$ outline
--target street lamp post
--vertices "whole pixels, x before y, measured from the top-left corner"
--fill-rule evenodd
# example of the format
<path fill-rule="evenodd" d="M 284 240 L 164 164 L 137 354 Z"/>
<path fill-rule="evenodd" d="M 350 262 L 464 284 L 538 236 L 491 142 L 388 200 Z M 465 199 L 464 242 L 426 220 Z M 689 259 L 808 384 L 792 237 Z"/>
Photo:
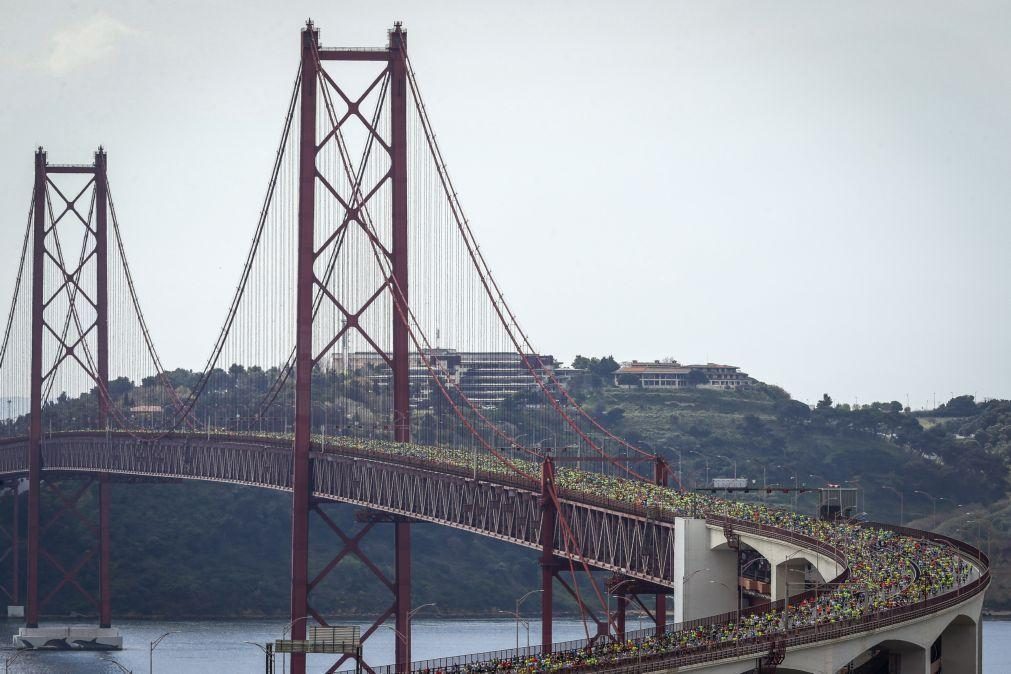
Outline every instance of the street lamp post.
<path fill-rule="evenodd" d="M 711 568 L 705 567 L 694 571 L 689 574 L 682 577 L 681 606 L 682 618 L 685 613 L 684 607 L 685 601 L 685 589 L 689 581 L 696 575 L 703 572 L 709 572 Z"/>
<path fill-rule="evenodd" d="M 257 647 L 264 655 L 268 673 L 269 672 L 273 672 L 273 665 L 274 655 L 272 650 L 267 646 L 251 641 L 243 641 L 243 643 Z"/>
<path fill-rule="evenodd" d="M 799 479 L 799 474 L 794 473 L 796 474 L 790 477 L 795 480 L 795 484 L 793 496 L 793 508 L 796 513 L 798 506 Z"/>
<path fill-rule="evenodd" d="M 614 592 L 621 586 L 635 582 L 636 579 L 626 578 L 608 589 L 607 598 L 607 615 L 608 627 L 609 633 L 611 628 L 614 624 L 612 619 L 611 604 L 611 597 L 614 596 Z M 628 601 L 621 597 L 622 601 Z"/>
<path fill-rule="evenodd" d="M 528 653 L 530 645 L 529 641 L 530 637 L 529 626 L 529 621 L 521 619 L 520 615 L 521 614 L 501 609 L 497 609 L 497 612 L 513 616 L 516 621 L 516 642 L 515 651 L 518 655 L 519 647 L 519 626 L 522 621 L 526 631 L 526 641 Z"/>
<path fill-rule="evenodd" d="M 153 674 L 153 654 L 155 650 L 165 638 L 173 634 L 179 633 L 179 631 L 170 631 L 163 634 L 149 644 L 149 674 Z"/>
<path fill-rule="evenodd" d="M 406 640 L 409 642 L 410 640 L 411 628 L 411 621 L 415 613 L 427 607 L 433 607 L 437 605 L 434 601 L 421 605 L 408 612 L 406 619 L 406 628 L 407 636 Z"/>
<path fill-rule="evenodd" d="M 681 489 L 684 489 L 682 472 L 682 467 L 683 459 L 682 450 L 675 448 L 670 450 L 677 453 L 678 457 L 678 468 L 677 473 L 678 487 Z"/>
<path fill-rule="evenodd" d="M 695 450 L 687 450 L 691 453 L 695 454 L 703 458 L 705 462 L 705 471 L 706 469 L 705 478 L 705 484 L 707 488 L 709 485 L 709 457 Z"/>
<path fill-rule="evenodd" d="M 741 604 L 739 591 L 737 595 L 735 611 L 735 625 L 739 627 L 740 619 L 740 612 Z M 710 584 L 717 584 L 724 587 L 729 591 L 733 590 L 726 583 L 713 579 L 707 581 Z M 738 640 L 737 631 L 735 628 L 735 642 Z"/>
<path fill-rule="evenodd" d="M 8 674 L 10 665 L 23 655 L 27 651 L 22 650 L 18 650 L 14 655 L 6 658 L 4 662 L 5 666 L 4 673 Z"/>
<path fill-rule="evenodd" d="M 904 526 L 904 494 L 903 492 L 888 485 L 882 485 L 882 488 L 886 489 L 894 493 L 899 496 L 900 502 L 900 526 Z"/>
<path fill-rule="evenodd" d="M 543 589 L 536 589 L 528 592 L 516 599 L 515 604 L 516 630 L 516 649 L 518 652 L 519 646 L 519 633 L 520 609 L 522 602 L 528 597 L 534 594 L 543 592 Z M 529 626 L 528 628 L 528 636 L 529 634 Z"/>
<path fill-rule="evenodd" d="M 943 500 L 947 499 L 944 497 L 936 497 L 929 493 L 925 491 L 921 490 L 914 490 L 913 493 L 917 493 L 925 496 L 931 499 L 932 503 L 932 524 L 934 524 L 934 520 L 936 520 L 936 512 L 937 502 Z"/>
<path fill-rule="evenodd" d="M 768 462 L 760 462 L 753 458 L 748 458 L 746 462 L 755 464 L 761 467 L 763 472 L 762 488 L 763 490 L 763 499 L 767 499 L 768 493 L 767 469 L 769 464 Z"/>
<path fill-rule="evenodd" d="M 110 663 L 126 674 L 133 674 L 132 671 L 127 668 L 120 663 L 115 660 L 106 660 Z"/>
<path fill-rule="evenodd" d="M 734 472 L 733 476 L 736 480 L 737 474 L 737 460 L 724 455 L 716 454 L 715 457 L 722 458 L 732 463 Z"/>

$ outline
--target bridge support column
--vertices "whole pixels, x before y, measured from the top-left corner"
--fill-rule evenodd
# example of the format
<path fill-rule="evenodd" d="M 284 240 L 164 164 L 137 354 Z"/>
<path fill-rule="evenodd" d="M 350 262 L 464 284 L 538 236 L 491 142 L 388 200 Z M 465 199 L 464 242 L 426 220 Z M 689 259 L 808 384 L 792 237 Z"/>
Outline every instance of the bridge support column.
<path fill-rule="evenodd" d="M 710 530 L 703 519 L 677 518 L 675 524 L 674 578 L 681 580 L 675 587 L 674 621 L 680 623 L 702 617 L 735 610 L 737 603 L 737 586 L 739 582 L 737 572 L 737 549 L 725 548 L 710 549 Z"/>
<path fill-rule="evenodd" d="M 398 521 L 394 524 L 395 532 L 395 626 L 396 631 L 395 666 L 397 672 L 402 673 L 409 672 L 411 660 L 411 544 L 411 523 L 404 521 Z"/>
<path fill-rule="evenodd" d="M 316 168 L 316 101 L 318 68 L 316 59 L 318 32 L 310 22 L 302 32 L 301 67 L 297 260 L 295 382 L 295 421 L 292 457 L 292 518 L 290 619 L 291 639 L 304 640 L 307 632 L 309 583 L 308 566 L 309 512 L 311 495 L 310 472 L 311 419 L 311 379 L 314 355 L 312 342 L 314 279 L 313 265 L 315 248 L 314 230 Z M 306 655 L 292 653 L 291 658 L 291 674 L 305 674 Z"/>
<path fill-rule="evenodd" d="M 95 198 L 96 296 L 97 372 L 99 395 L 99 421 L 101 430 L 109 430 L 110 397 L 108 389 L 109 379 L 108 302 L 107 263 L 108 256 L 107 239 L 108 198 L 107 181 L 107 155 L 101 146 L 94 156 L 95 182 Z M 102 473 L 99 477 L 99 622 L 100 628 L 111 628 L 111 593 L 109 573 L 111 546 L 110 528 L 111 488 L 108 473 Z"/>
<path fill-rule="evenodd" d="M 658 593 L 655 597 L 655 602 L 654 617 L 656 630 L 656 634 L 662 634 L 666 628 L 666 603 L 667 595 L 663 593 Z M 660 455 L 656 455 L 655 472 L 654 478 L 657 485 L 663 486 L 667 486 L 668 482 L 668 470 L 665 460 Z"/>
<path fill-rule="evenodd" d="M 554 471 L 553 462 L 550 457 L 546 457 L 542 464 L 541 501 L 542 516 L 540 536 L 542 547 L 542 553 L 540 561 L 541 569 L 541 641 L 543 652 L 550 653 L 553 640 L 553 580 L 555 573 L 554 547 L 557 513 L 554 497 Z"/>
<path fill-rule="evenodd" d="M 771 566 L 771 576 L 770 581 L 772 602 L 794 595 L 799 594 L 805 591 L 805 584 L 807 561 L 802 559 L 791 559 Z"/>
<path fill-rule="evenodd" d="M 112 619 L 110 579 L 109 567 L 111 548 L 110 515 L 111 487 L 108 473 L 101 473 L 99 480 L 99 566 L 100 613 L 99 628 L 110 628 Z"/>
<path fill-rule="evenodd" d="M 42 397 L 44 282 L 46 196 L 46 154 L 40 146 L 35 156 L 35 176 L 33 214 L 32 326 L 31 347 L 30 410 L 28 461 L 27 570 L 26 625 L 31 628 L 38 627 L 39 613 L 38 585 L 40 530 L 41 453 L 42 435 Z"/>
<path fill-rule="evenodd" d="M 940 637 L 941 659 L 942 667 L 944 674 L 980 674 L 981 663 L 978 657 L 981 651 L 981 632 L 980 623 L 963 615 L 955 619 L 942 633 Z"/>
<path fill-rule="evenodd" d="M 23 614 L 23 608 L 20 601 L 20 509 L 20 497 L 19 493 L 20 479 L 15 479 L 12 487 L 13 499 L 13 515 L 11 533 L 11 553 L 12 557 L 11 568 L 11 605 L 19 607 Z"/>
<path fill-rule="evenodd" d="M 616 599 L 616 611 L 614 621 L 615 636 L 618 641 L 623 641 L 625 637 L 628 598 L 625 590 L 619 590 Z"/>
<path fill-rule="evenodd" d="M 411 441 L 410 414 L 410 366 L 408 268 L 409 257 L 408 240 L 408 172 L 407 109 L 408 95 L 406 52 L 406 35 L 398 22 L 390 33 L 388 46 L 390 77 L 390 131 L 392 248 L 391 246 L 393 291 L 392 334 L 393 422 L 395 441 L 407 443 Z M 410 523 L 398 522 L 395 526 L 396 569 L 395 610 L 397 641 L 395 659 L 397 672 L 408 672 L 411 660 L 411 570 Z"/>

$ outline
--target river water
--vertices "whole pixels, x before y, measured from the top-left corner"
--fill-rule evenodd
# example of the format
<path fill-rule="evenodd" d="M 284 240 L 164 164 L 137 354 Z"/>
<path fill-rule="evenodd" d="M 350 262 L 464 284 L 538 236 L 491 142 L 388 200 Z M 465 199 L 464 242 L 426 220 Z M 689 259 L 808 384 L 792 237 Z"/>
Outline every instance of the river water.
<path fill-rule="evenodd" d="M 124 621 L 117 624 L 124 636 L 124 651 L 112 653 L 70 653 L 48 652 L 23 653 L 9 664 L 9 672 L 60 674 L 78 673 L 87 674 L 129 672 L 140 674 L 149 672 L 149 643 L 167 631 L 178 632 L 165 638 L 153 653 L 153 671 L 159 674 L 210 674 L 255 673 L 264 671 L 263 655 L 256 647 L 242 642 L 249 641 L 264 643 L 278 637 L 282 624 L 275 621 L 189 621 L 167 622 Z M 508 648 L 512 648 L 516 642 L 515 622 L 499 620 L 418 620 L 414 622 L 413 658 L 421 659 Z M 1011 674 L 1011 621 L 984 621 L 984 674 Z M 394 631 L 382 628 L 367 643 L 365 654 L 371 665 L 391 663 Z M 585 638 L 582 622 L 557 619 L 555 626 L 555 641 Z M 324 672 L 333 661 L 324 656 L 309 656 L 309 672 Z M 8 644 L 17 627 L 5 623 L 0 631 L 3 643 Z M 534 620 L 530 624 L 531 644 L 538 644 L 539 624 Z M 520 626 L 520 644 L 526 645 L 526 628 Z M 9 658 L 17 653 L 3 650 L 0 658 Z M 628 629 L 635 629 L 641 626 L 632 620 Z M 278 657 L 277 672 L 281 672 L 281 663 Z"/>

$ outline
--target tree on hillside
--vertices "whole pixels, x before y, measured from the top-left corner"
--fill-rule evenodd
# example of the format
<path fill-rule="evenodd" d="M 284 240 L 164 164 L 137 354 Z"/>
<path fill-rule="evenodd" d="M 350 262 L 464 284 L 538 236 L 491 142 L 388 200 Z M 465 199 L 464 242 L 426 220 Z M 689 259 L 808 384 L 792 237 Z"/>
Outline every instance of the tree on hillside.
<path fill-rule="evenodd" d="M 831 409 L 833 405 L 833 401 L 831 397 L 826 393 L 825 393 L 820 401 L 816 404 L 816 409 L 819 410 Z"/>
<path fill-rule="evenodd" d="M 810 407 L 802 402 L 794 400 L 785 400 L 776 404 L 775 411 L 778 420 L 785 425 L 791 425 L 803 423 L 812 417 Z"/>
<path fill-rule="evenodd" d="M 617 376 L 617 384 L 624 386 L 638 386 L 640 383 L 640 378 L 638 375 L 625 373 Z"/>
<path fill-rule="evenodd" d="M 620 366 L 611 354 L 602 358 L 593 357 L 589 358 L 580 355 L 576 355 L 572 364 L 573 368 L 585 370 L 598 376 L 605 377 L 617 370 Z"/>
<path fill-rule="evenodd" d="M 702 370 L 692 369 L 687 376 L 687 383 L 692 386 L 704 385 L 709 384 L 710 380 Z"/>
<path fill-rule="evenodd" d="M 977 407 L 973 395 L 963 395 L 952 398 L 945 404 L 940 405 L 936 411 L 936 415 L 941 416 L 962 417 L 973 416 L 977 414 Z"/>

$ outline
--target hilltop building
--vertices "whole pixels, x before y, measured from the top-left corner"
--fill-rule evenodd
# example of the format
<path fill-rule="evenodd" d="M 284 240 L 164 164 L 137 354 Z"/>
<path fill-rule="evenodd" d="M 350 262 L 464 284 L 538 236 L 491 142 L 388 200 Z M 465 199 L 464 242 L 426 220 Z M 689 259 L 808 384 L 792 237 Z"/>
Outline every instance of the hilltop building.
<path fill-rule="evenodd" d="M 693 387 L 709 388 L 723 390 L 733 390 L 749 384 L 755 381 L 736 366 L 713 363 L 683 365 L 674 360 L 645 362 L 634 361 L 622 363 L 620 368 L 614 372 L 614 380 L 616 385 L 624 388 L 637 387 L 648 389 L 677 389 Z"/>
<path fill-rule="evenodd" d="M 426 351 L 426 360 L 417 352 L 411 352 L 410 358 L 411 406 L 416 408 L 429 406 L 434 397 L 441 395 L 429 371 L 429 366 L 445 384 L 451 384 L 477 406 L 494 407 L 510 396 L 537 390 L 538 385 L 527 364 L 542 378 L 547 378 L 547 372 L 555 372 L 558 364 L 552 355 L 526 354 L 527 363 L 517 352 L 489 352 L 461 351 L 445 348 L 434 348 Z M 346 355 L 336 354 L 331 363 L 331 368 L 367 378 L 382 385 L 389 385 L 390 372 L 383 358 L 374 352 L 354 352 Z"/>

